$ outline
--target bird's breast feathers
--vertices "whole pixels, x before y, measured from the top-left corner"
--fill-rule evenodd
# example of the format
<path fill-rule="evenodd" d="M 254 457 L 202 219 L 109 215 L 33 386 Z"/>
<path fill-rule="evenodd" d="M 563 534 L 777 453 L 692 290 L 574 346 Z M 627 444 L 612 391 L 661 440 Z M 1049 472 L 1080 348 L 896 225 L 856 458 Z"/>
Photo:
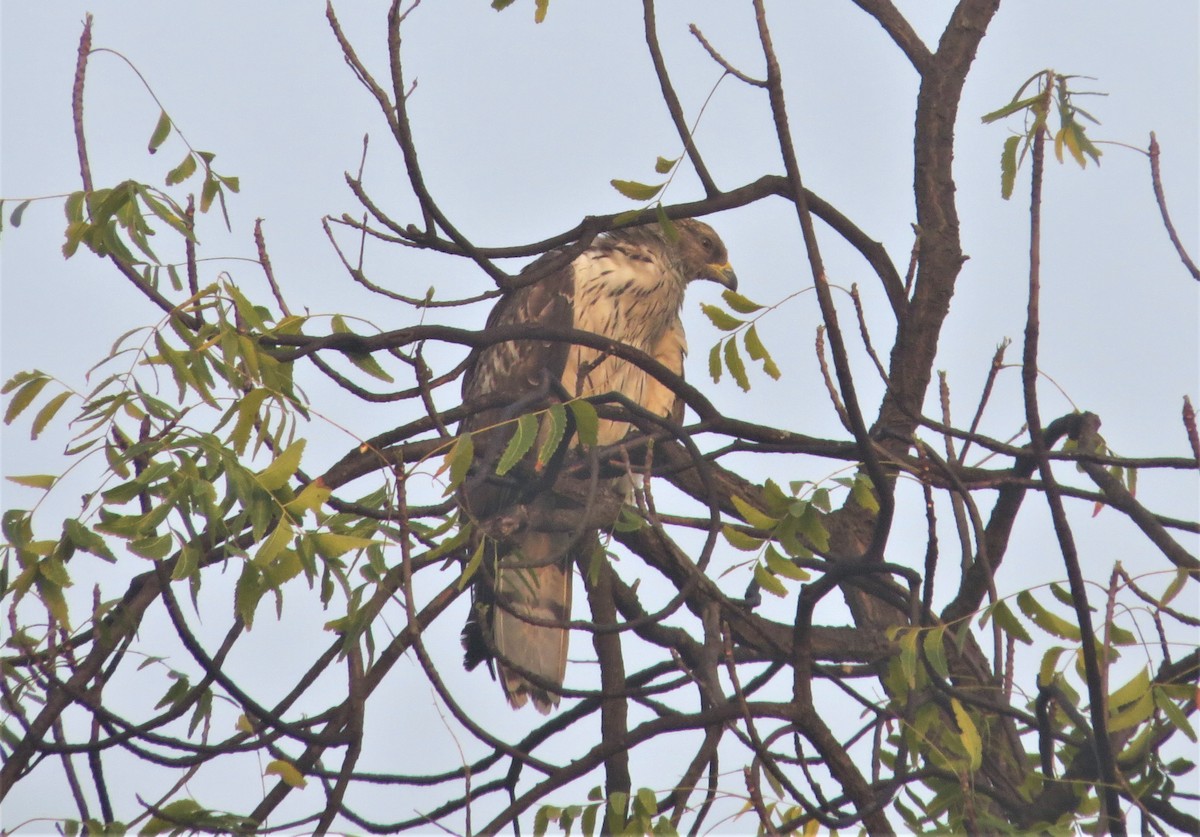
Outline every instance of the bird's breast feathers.
<path fill-rule="evenodd" d="M 686 341 L 679 315 L 686 282 L 670 272 L 654 252 L 640 247 L 612 246 L 585 251 L 572 265 L 574 277 L 574 327 L 608 337 L 644 351 L 677 374 L 682 374 Z M 586 396 L 617 392 L 652 413 L 665 417 L 673 416 L 677 398 L 673 392 L 635 364 L 587 347 L 572 346 L 561 381 L 571 396 Z M 602 420 L 599 430 L 599 442 L 606 445 L 620 440 L 628 431 L 627 424 Z"/>

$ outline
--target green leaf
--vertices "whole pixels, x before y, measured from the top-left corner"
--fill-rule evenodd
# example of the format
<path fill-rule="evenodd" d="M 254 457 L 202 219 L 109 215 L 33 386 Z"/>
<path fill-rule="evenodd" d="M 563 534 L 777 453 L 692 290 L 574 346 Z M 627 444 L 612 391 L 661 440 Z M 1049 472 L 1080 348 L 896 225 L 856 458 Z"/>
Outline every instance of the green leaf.
<path fill-rule="evenodd" d="M 1155 704 L 1152 691 L 1147 689 L 1138 699 L 1110 717 L 1108 725 L 1109 734 L 1125 729 L 1136 726 L 1142 723 L 1152 715 Z"/>
<path fill-rule="evenodd" d="M 676 226 L 667 215 L 660 200 L 655 206 L 655 212 L 658 223 L 667 241 L 673 243 L 679 240 L 679 234 Z"/>
<path fill-rule="evenodd" d="M 16 393 L 10 401 L 4 417 L 4 423 L 7 425 L 17 418 L 22 411 L 27 408 L 40 392 L 51 380 L 48 376 L 40 374 L 26 382 Z"/>
<path fill-rule="evenodd" d="M 286 485 L 298 469 L 305 445 L 305 439 L 300 439 L 290 445 L 272 461 L 269 466 L 256 474 L 256 478 L 262 487 L 269 491 L 275 491 Z"/>
<path fill-rule="evenodd" d="M 148 148 L 149 153 L 154 154 L 161 145 L 168 137 L 171 129 L 171 121 L 166 112 L 162 111 L 149 141 Z"/>
<path fill-rule="evenodd" d="M 255 554 L 253 561 L 260 568 L 266 567 L 290 544 L 294 534 L 294 530 L 290 518 L 286 515 L 281 515 L 275 527 L 270 534 L 260 545 Z"/>
<path fill-rule="evenodd" d="M 533 414 L 524 414 L 517 419 L 516 428 L 496 466 L 495 472 L 499 477 L 508 473 L 531 448 L 536 438 L 538 422 Z"/>
<path fill-rule="evenodd" d="M 645 201 L 652 200 L 663 188 L 665 184 L 652 185 L 633 181 L 614 179 L 609 182 L 613 187 L 624 196 L 634 200 Z"/>
<path fill-rule="evenodd" d="M 980 768 L 982 761 L 982 741 L 979 733 L 970 716 L 957 698 L 952 697 L 951 702 L 956 722 L 959 728 L 959 737 L 968 755 L 970 772 L 975 772 Z"/>
<path fill-rule="evenodd" d="M 162 819 L 157 816 L 151 818 L 139 833 L 139 837 L 149 837 L 168 832 L 177 832 L 182 831 L 181 824 L 187 824 L 193 815 L 202 810 L 198 802 L 191 799 L 182 799 L 161 807 Z M 89 834 L 95 833 L 104 834 L 103 829 L 98 832 L 93 832 L 89 826 Z"/>
<path fill-rule="evenodd" d="M 1003 145 L 1001 160 L 1001 193 L 1004 200 L 1010 199 L 1014 190 L 1017 168 L 1017 152 L 1021 137 L 1013 135 L 1007 138 Z"/>
<path fill-rule="evenodd" d="M 1180 568 L 1176 570 L 1175 575 L 1164 592 L 1160 602 L 1163 607 L 1167 606 L 1178 594 L 1183 588 L 1190 577 L 1190 572 L 1185 568 Z"/>
<path fill-rule="evenodd" d="M 543 22 L 546 16 L 548 10 L 549 0 L 536 0 L 535 9 L 535 24 L 539 24 Z"/>
<path fill-rule="evenodd" d="M 655 165 L 655 172 L 661 174 L 666 174 L 678 163 L 681 158 L 669 159 L 658 155 Z"/>
<path fill-rule="evenodd" d="M 1061 646 L 1053 646 L 1043 656 L 1039 670 L 1038 679 L 1038 686 L 1043 687 L 1049 686 L 1054 681 L 1059 659 L 1062 653 L 1064 653 L 1067 649 Z"/>
<path fill-rule="evenodd" d="M 736 329 L 743 325 L 744 321 L 733 316 L 724 310 L 714 305 L 708 304 L 702 304 L 701 308 L 703 312 L 716 327 L 724 331 L 731 331 Z"/>
<path fill-rule="evenodd" d="M 327 560 L 335 560 L 351 550 L 360 550 L 365 549 L 376 542 L 369 538 L 333 532 L 319 532 L 309 535 L 319 554 Z"/>
<path fill-rule="evenodd" d="M 924 632 L 923 645 L 925 655 L 934 671 L 943 679 L 949 679 L 949 674 L 944 642 L 945 626 L 940 626 Z"/>
<path fill-rule="evenodd" d="M 1027 645 L 1033 644 L 1032 638 L 1004 601 L 999 601 L 990 609 L 993 618 L 1003 631 L 1015 639 Z"/>
<path fill-rule="evenodd" d="M 1041 628 L 1049 633 L 1064 639 L 1080 642 L 1081 636 L 1079 628 L 1047 610 L 1037 602 L 1029 591 L 1022 591 L 1017 598 L 1018 605 L 1024 614 Z"/>
<path fill-rule="evenodd" d="M 129 550 L 140 557 L 155 561 L 163 560 L 170 552 L 174 542 L 174 537 L 170 533 L 159 536 L 151 536 L 134 540 L 128 544 Z"/>
<path fill-rule="evenodd" d="M 1162 688 L 1155 686 L 1152 690 L 1155 704 L 1163 711 L 1170 723 L 1178 729 L 1193 742 L 1197 742 L 1197 735 L 1185 714 Z"/>
<path fill-rule="evenodd" d="M 719 341 L 711 347 L 709 354 L 709 373 L 714 383 L 719 383 L 722 376 L 723 368 L 721 357 L 721 343 Z"/>
<path fill-rule="evenodd" d="M 383 381 L 387 383 L 393 383 L 395 378 L 385 371 L 372 354 L 355 353 L 345 352 L 344 354 L 349 361 L 359 369 L 375 378 Z"/>
<path fill-rule="evenodd" d="M 469 433 L 465 433 L 457 439 L 446 456 L 444 467 L 449 468 L 449 483 L 446 490 L 452 489 L 462 484 L 468 473 L 474 457 L 474 445 L 473 436 Z"/>
<path fill-rule="evenodd" d="M 761 564 L 756 563 L 753 572 L 753 577 L 760 587 L 770 593 L 778 597 L 785 597 L 787 594 L 787 589 L 779 579 L 768 571 L 766 567 Z"/>
<path fill-rule="evenodd" d="M 1041 93 L 1021 100 L 1015 100 L 1001 108 L 987 114 L 981 117 L 981 121 L 986 124 L 997 121 L 1017 112 L 1025 109 L 1039 102 L 1042 98 Z"/>
<path fill-rule="evenodd" d="M 587 401 L 581 399 L 568 402 L 567 406 L 571 409 L 576 425 L 576 434 L 581 443 L 588 445 L 596 445 L 598 439 L 599 417 L 594 405 Z"/>
<path fill-rule="evenodd" d="M 306 787 L 307 781 L 299 770 L 292 764 L 283 760 L 276 759 L 269 762 L 264 771 L 264 775 L 277 775 L 286 784 L 292 787 L 301 788 Z"/>
<path fill-rule="evenodd" d="M 197 164 L 195 158 L 189 151 L 179 165 L 169 171 L 166 176 L 165 180 L 166 186 L 172 186 L 183 182 L 193 175 L 197 169 Z"/>
<path fill-rule="evenodd" d="M 899 639 L 900 653 L 899 657 L 901 668 L 907 684 L 910 689 L 915 688 L 916 682 L 917 660 L 917 649 L 918 631 L 914 629 L 905 629 Z"/>
<path fill-rule="evenodd" d="M 1111 713 L 1126 705 L 1142 697 L 1151 687 L 1151 681 L 1148 668 L 1144 667 L 1125 684 L 1110 694 L 1108 704 Z"/>
<path fill-rule="evenodd" d="M 741 357 L 735 339 L 730 339 L 725 342 L 723 351 L 725 363 L 735 381 L 742 390 L 748 392 L 750 388 L 750 383 Z"/>
<path fill-rule="evenodd" d="M 32 425 L 31 434 L 31 439 L 36 440 L 42 431 L 53 418 L 62 406 L 73 394 L 69 391 L 64 391 L 51 398 L 41 409 L 37 414 Z"/>
<path fill-rule="evenodd" d="M 756 325 L 752 324 L 743 336 L 746 349 L 751 359 L 762 361 L 764 372 L 775 380 L 779 380 L 781 373 L 777 366 L 763 345 L 756 330 Z"/>
<path fill-rule="evenodd" d="M 558 449 L 562 441 L 567 423 L 566 409 L 561 404 L 555 403 L 542 416 L 540 434 L 544 434 L 544 440 L 539 450 L 536 463 L 536 467 L 540 470 L 548 463 Z"/>
<path fill-rule="evenodd" d="M 246 625 L 248 629 L 252 627 L 253 618 L 258 604 L 266 589 L 264 585 L 261 572 L 251 563 L 246 562 L 236 585 L 235 596 L 235 610 L 237 615 Z"/>
<path fill-rule="evenodd" d="M 24 486 L 41 490 L 49 490 L 58 478 L 52 475 L 20 475 L 18 476 L 10 476 L 6 478 L 13 483 Z"/>

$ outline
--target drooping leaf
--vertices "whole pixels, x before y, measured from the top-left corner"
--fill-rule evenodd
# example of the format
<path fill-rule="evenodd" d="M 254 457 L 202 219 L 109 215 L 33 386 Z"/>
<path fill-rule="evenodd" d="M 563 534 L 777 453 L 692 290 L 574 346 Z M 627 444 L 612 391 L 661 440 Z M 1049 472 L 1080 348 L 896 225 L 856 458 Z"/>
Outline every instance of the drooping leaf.
<path fill-rule="evenodd" d="M 733 316 L 724 310 L 714 305 L 705 303 L 701 305 L 702 311 L 716 327 L 724 331 L 731 331 L 736 329 L 743 325 L 744 321 Z"/>
<path fill-rule="evenodd" d="M 778 552 L 773 545 L 768 544 L 764 553 L 767 568 L 774 574 L 782 576 L 799 581 L 804 581 L 811 577 L 809 573 Z"/>
<path fill-rule="evenodd" d="M 51 379 L 47 376 L 41 374 L 26 381 L 11 399 L 4 415 L 4 423 L 8 425 L 19 416 L 22 411 L 26 409 Z"/>
<path fill-rule="evenodd" d="M 477 571 L 482 562 L 485 552 L 486 541 L 482 537 L 471 557 L 464 568 L 458 582 L 458 589 L 463 589 L 470 581 Z"/>
<path fill-rule="evenodd" d="M 731 289 L 724 289 L 721 294 L 723 299 L 728 306 L 735 311 L 742 314 L 750 314 L 761 310 L 764 306 L 750 300 L 746 297 Z"/>
<path fill-rule="evenodd" d="M 1074 641 L 1080 641 L 1081 636 L 1079 628 L 1047 610 L 1035 599 L 1029 591 L 1022 591 L 1017 598 L 1018 605 L 1024 614 L 1042 629 L 1061 638 Z"/>
<path fill-rule="evenodd" d="M 576 425 L 576 435 L 581 443 L 587 445 L 596 445 L 598 440 L 599 418 L 594 405 L 587 401 L 581 399 L 568 402 L 567 406 L 571 409 Z"/>
<path fill-rule="evenodd" d="M 711 347 L 709 354 L 709 373 L 714 383 L 719 383 L 722 376 L 723 368 L 721 352 L 721 343 L 719 341 Z"/>
<path fill-rule="evenodd" d="M 1025 628 L 1012 612 L 1004 601 L 998 601 L 991 609 L 992 616 L 1003 631 L 1024 644 L 1030 645 L 1034 642 Z"/>
<path fill-rule="evenodd" d="M 949 674 L 944 639 L 946 626 L 940 626 L 924 632 L 922 645 L 926 658 L 936 673 L 943 679 L 949 679 Z"/>
<path fill-rule="evenodd" d="M 567 423 L 566 409 L 561 404 L 555 403 L 543 415 L 541 422 L 541 434 L 544 434 L 544 440 L 539 450 L 536 463 L 536 467 L 540 470 L 548 463 L 558 449 L 562 441 Z"/>
<path fill-rule="evenodd" d="M 451 449 L 447 454 L 444 467 L 449 468 L 449 479 L 448 490 L 461 485 L 468 473 L 474 457 L 474 442 L 471 433 L 465 433 L 457 439 Z"/>
<path fill-rule="evenodd" d="M 753 577 L 760 587 L 770 593 L 778 597 L 785 597 L 787 594 L 787 589 L 779 579 L 771 573 L 761 564 L 756 563 L 753 572 Z"/>
<path fill-rule="evenodd" d="M 1022 137 L 1014 136 L 1007 137 L 1003 145 L 1001 159 L 1001 193 L 1004 200 L 1010 199 L 1014 191 L 1017 169 L 1017 151 Z"/>
<path fill-rule="evenodd" d="M 500 458 L 496 466 L 495 472 L 499 477 L 507 474 L 530 449 L 536 439 L 538 422 L 533 414 L 525 414 L 518 418 L 514 432 Z"/>
<path fill-rule="evenodd" d="M 5 477 L 10 481 L 16 484 L 32 488 L 43 490 L 48 490 L 53 486 L 57 479 L 54 475 L 19 475 Z"/>
<path fill-rule="evenodd" d="M 31 204 L 32 200 L 23 200 L 13 211 L 10 220 L 13 227 L 16 228 L 20 226 L 26 208 Z"/>
<path fill-rule="evenodd" d="M 666 174 L 678 163 L 681 158 L 669 159 L 658 155 L 655 165 L 655 172 L 661 174 Z"/>
<path fill-rule="evenodd" d="M 538 24 L 542 23 L 545 19 L 548 10 L 549 0 L 536 0 L 535 7 L 535 23 Z"/>
<path fill-rule="evenodd" d="M 750 391 L 750 384 L 745 367 L 737 347 L 736 341 L 732 338 L 724 342 L 723 352 L 725 363 L 735 381 L 742 390 L 746 392 Z"/>
<path fill-rule="evenodd" d="M 779 523 L 779 519 L 769 516 L 736 494 L 731 494 L 730 498 L 740 517 L 747 523 L 757 529 L 768 531 L 772 530 Z"/>
<path fill-rule="evenodd" d="M 36 440 L 42 431 L 57 413 L 62 406 L 73 394 L 69 391 L 64 391 L 52 397 L 38 412 L 31 427 L 31 439 Z"/>
<path fill-rule="evenodd" d="M 979 732 L 970 716 L 958 699 L 952 697 L 951 702 L 956 722 L 959 728 L 959 737 L 968 755 L 970 772 L 978 771 L 982 763 L 982 742 Z"/>
<path fill-rule="evenodd" d="M 165 111 L 162 111 L 151 136 L 148 145 L 148 149 L 149 153 L 154 154 L 169 135 L 171 128 L 171 120 Z"/>
<path fill-rule="evenodd" d="M 194 156 L 189 151 L 181 163 L 167 173 L 165 180 L 167 186 L 178 185 L 193 175 L 197 169 L 197 164 Z"/>

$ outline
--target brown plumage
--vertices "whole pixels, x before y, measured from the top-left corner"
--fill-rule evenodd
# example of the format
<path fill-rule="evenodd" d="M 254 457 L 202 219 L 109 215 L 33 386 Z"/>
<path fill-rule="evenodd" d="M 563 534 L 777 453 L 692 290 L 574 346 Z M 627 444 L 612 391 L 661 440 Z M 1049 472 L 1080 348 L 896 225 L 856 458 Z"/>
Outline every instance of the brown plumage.
<path fill-rule="evenodd" d="M 549 467 L 535 468 L 538 446 L 503 478 L 494 474 L 496 461 L 512 433 L 511 425 L 491 432 L 485 429 L 566 398 L 617 392 L 654 414 L 680 421 L 683 405 L 672 391 L 636 365 L 590 348 L 561 342 L 527 340 L 495 344 L 474 353 L 462 384 L 466 402 L 497 391 L 510 395 L 510 404 L 485 410 L 464 421 L 462 430 L 474 432 L 476 461 L 459 494 L 465 513 L 476 522 L 473 548 L 486 532 L 484 560 L 474 580 L 473 611 L 462 634 L 467 669 L 497 657 L 504 692 L 515 709 L 530 700 L 544 714 L 558 704 L 567 658 L 568 631 L 562 624 L 570 619 L 572 566 L 579 555 L 590 555 L 596 544 L 595 531 L 565 531 L 530 523 L 566 509 L 579 509 L 578 501 L 567 498 L 558 469 L 572 440 L 566 437 Z M 609 337 L 646 352 L 677 374 L 682 374 L 686 342 L 679 315 L 688 281 L 705 278 L 735 289 L 736 283 L 724 245 L 708 224 L 685 218 L 665 232 L 656 224 L 603 234 L 571 264 L 501 298 L 489 316 L 488 327 L 520 323 L 576 328 Z M 600 445 L 618 443 L 631 429 L 627 423 L 602 419 L 597 433 Z M 628 493 L 628 480 L 611 478 L 601 481 L 600 491 Z M 534 272 L 556 255 L 552 253 L 525 269 Z"/>

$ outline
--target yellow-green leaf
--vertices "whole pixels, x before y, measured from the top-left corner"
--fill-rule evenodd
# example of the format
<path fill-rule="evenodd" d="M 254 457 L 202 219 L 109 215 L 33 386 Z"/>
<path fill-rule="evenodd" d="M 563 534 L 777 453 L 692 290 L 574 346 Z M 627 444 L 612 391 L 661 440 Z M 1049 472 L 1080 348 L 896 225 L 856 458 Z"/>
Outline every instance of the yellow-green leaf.
<path fill-rule="evenodd" d="M 333 491 L 323 481 L 318 478 L 307 483 L 296 497 L 287 503 L 284 507 L 289 511 L 299 516 L 308 511 L 316 512 L 330 497 Z"/>
<path fill-rule="evenodd" d="M 728 306 L 739 313 L 748 314 L 761 310 L 764 306 L 760 304 L 753 302 L 743 295 L 731 289 L 725 289 L 721 294 L 723 299 Z"/>
<path fill-rule="evenodd" d="M 171 121 L 166 112 L 162 111 L 153 132 L 148 144 L 148 150 L 153 155 L 169 135 L 171 128 Z"/>
<path fill-rule="evenodd" d="M 925 655 L 931 666 L 938 675 L 944 679 L 948 679 L 949 675 L 944 640 L 946 626 L 940 626 L 924 632 L 922 644 Z"/>
<path fill-rule="evenodd" d="M 701 305 L 702 311 L 716 327 L 724 331 L 731 331 L 740 327 L 744 321 L 733 316 L 724 310 L 714 305 L 705 303 Z"/>
<path fill-rule="evenodd" d="M 1031 645 L 1033 641 L 1025 628 L 1015 616 L 1004 601 L 998 601 L 991 611 L 992 617 L 1003 631 L 1024 644 Z"/>
<path fill-rule="evenodd" d="M 1170 722 L 1193 742 L 1197 742 L 1197 735 L 1185 714 L 1166 692 L 1162 687 L 1155 686 L 1152 691 L 1155 704 L 1164 712 Z"/>
<path fill-rule="evenodd" d="M 1152 693 L 1148 688 L 1138 699 L 1110 717 L 1108 725 L 1109 734 L 1141 724 L 1152 715 L 1154 707 L 1154 701 Z"/>
<path fill-rule="evenodd" d="M 375 542 L 368 538 L 338 533 L 326 532 L 320 532 L 309 535 L 319 553 L 328 560 L 337 558 L 351 550 L 365 549 Z"/>
<path fill-rule="evenodd" d="M 748 392 L 750 388 L 750 383 L 735 340 L 731 338 L 725 342 L 723 352 L 725 363 L 735 381 L 742 390 Z"/>
<path fill-rule="evenodd" d="M 197 166 L 195 158 L 189 151 L 179 165 L 169 171 L 166 176 L 165 181 L 166 185 L 170 186 L 179 184 L 186 180 L 196 172 Z"/>
<path fill-rule="evenodd" d="M 982 741 L 979 733 L 973 721 L 958 699 L 952 697 L 951 702 L 956 722 L 959 728 L 960 740 L 968 754 L 970 771 L 975 772 L 980 768 L 982 761 Z"/>
<path fill-rule="evenodd" d="M 709 373 L 714 383 L 719 383 L 722 376 L 723 368 L 721 357 L 721 344 L 718 340 L 712 347 L 709 353 Z"/>
<path fill-rule="evenodd" d="M 756 329 L 756 325 L 751 325 L 744 335 L 745 346 L 751 359 L 762 361 L 763 371 L 776 381 L 781 377 L 781 372 L 762 343 Z"/>
<path fill-rule="evenodd" d="M 652 185 L 633 181 L 614 179 L 610 182 L 613 187 L 625 197 L 635 200 L 643 201 L 653 199 L 662 189 L 665 184 Z"/>
<path fill-rule="evenodd" d="M 1001 160 L 1001 188 L 1002 198 L 1006 200 L 1010 199 L 1014 191 L 1017 168 L 1017 152 L 1021 137 L 1014 136 L 1007 137 L 1003 145 Z"/>
<path fill-rule="evenodd" d="M 778 597 L 783 597 L 787 595 L 787 589 L 779 579 L 772 574 L 761 564 L 756 563 L 752 575 L 761 588 Z"/>
<path fill-rule="evenodd" d="M 1032 621 L 1045 631 L 1061 638 L 1076 641 L 1081 639 L 1079 628 L 1047 610 L 1037 602 L 1029 591 L 1022 591 L 1017 598 L 1018 606 Z"/>
<path fill-rule="evenodd" d="M 4 422 L 7 426 L 31 403 L 50 380 L 49 376 L 39 375 L 24 383 L 10 401 L 4 417 Z"/>
<path fill-rule="evenodd" d="M 289 762 L 279 759 L 270 761 L 264 771 L 264 775 L 277 775 L 286 784 L 292 787 L 301 788 L 307 786 L 307 781 L 299 770 Z"/>
<path fill-rule="evenodd" d="M 261 568 L 271 563 L 290 543 L 294 534 L 294 530 L 290 518 L 286 515 L 282 515 L 275 527 L 264 541 L 260 545 L 255 554 L 254 563 Z"/>
<path fill-rule="evenodd" d="M 31 439 L 36 440 L 42 431 L 53 418 L 62 406 L 73 394 L 69 391 L 64 391 L 51 398 L 38 412 L 33 422 L 31 430 Z"/>
<path fill-rule="evenodd" d="M 666 174 L 673 168 L 680 158 L 669 159 L 662 156 L 658 156 L 655 165 L 655 172 L 661 174 Z"/>
<path fill-rule="evenodd" d="M 779 519 L 770 516 L 758 509 L 736 494 L 732 494 L 730 498 L 739 515 L 745 522 L 758 529 L 770 531 L 779 523 Z"/>
<path fill-rule="evenodd" d="M 52 475 L 20 475 L 7 477 L 8 480 L 16 484 L 32 488 L 43 490 L 49 490 L 58 478 Z"/>
<path fill-rule="evenodd" d="M 445 467 L 449 469 L 449 483 L 447 490 L 452 489 L 462 484 L 468 473 L 474 457 L 474 445 L 473 436 L 469 433 L 465 433 L 457 439 L 446 456 Z"/>
<path fill-rule="evenodd" d="M 298 469 L 305 445 L 305 440 L 300 439 L 290 445 L 272 461 L 272 463 L 256 475 L 258 481 L 267 491 L 275 491 L 286 485 Z"/>
<path fill-rule="evenodd" d="M 738 530 L 728 525 L 722 526 L 722 533 L 731 546 L 741 551 L 754 551 L 760 548 L 763 543 L 762 539 L 753 537 Z"/>
<path fill-rule="evenodd" d="M 802 581 L 808 580 L 810 576 L 808 572 L 780 554 L 773 545 L 768 544 L 764 554 L 767 567 L 772 574 L 783 576 L 793 580 Z"/>

